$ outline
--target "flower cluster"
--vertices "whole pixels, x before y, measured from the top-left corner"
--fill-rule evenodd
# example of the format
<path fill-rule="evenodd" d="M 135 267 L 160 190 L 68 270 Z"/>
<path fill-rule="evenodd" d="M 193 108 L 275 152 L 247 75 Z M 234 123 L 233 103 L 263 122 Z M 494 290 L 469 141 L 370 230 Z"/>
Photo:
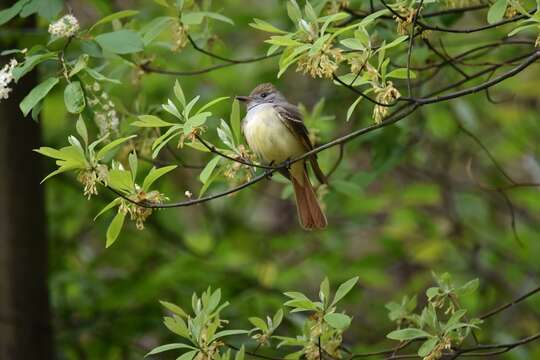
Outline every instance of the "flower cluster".
<path fill-rule="evenodd" d="M 409 35 L 409 29 L 413 22 L 416 15 L 422 9 L 405 8 L 407 7 L 400 6 L 397 11 L 401 17 L 397 16 L 393 16 L 397 24 L 397 33 L 401 35 Z"/>
<path fill-rule="evenodd" d="M 228 165 L 224 173 L 224 176 L 232 180 L 243 178 L 244 181 L 250 181 L 252 178 L 253 172 L 251 167 L 247 165 L 242 164 L 238 162 L 233 162 Z M 249 151 L 244 145 L 240 144 L 238 147 L 239 154 L 235 159 L 242 160 L 252 162 L 255 160 L 254 154 Z M 240 171 L 242 176 L 237 176 Z"/>
<path fill-rule="evenodd" d="M 437 360 L 443 357 L 444 353 L 442 353 L 446 350 L 451 350 L 452 346 L 451 339 L 447 337 L 444 337 L 435 347 L 429 355 L 424 357 L 423 360 Z"/>
<path fill-rule="evenodd" d="M 0 99 L 7 99 L 12 89 L 7 86 L 13 81 L 13 76 L 12 72 L 17 63 L 16 59 L 11 59 L 9 63 L 4 66 L 0 72 Z"/>
<path fill-rule="evenodd" d="M 332 47 L 332 42 L 326 42 L 319 51 L 312 55 L 306 53 L 300 57 L 297 67 L 297 71 L 301 71 L 305 74 L 309 73 L 314 78 L 318 77 L 323 78 L 332 78 L 333 73 L 339 68 L 339 63 L 343 61 L 344 57 L 341 49 Z"/>
<path fill-rule="evenodd" d="M 120 204 L 119 211 L 130 215 L 130 219 L 135 222 L 138 230 L 144 230 L 144 223 L 148 217 L 153 213 L 153 209 L 140 206 L 126 200 L 122 200 L 122 203 Z M 140 190 L 137 194 L 130 196 L 131 200 L 138 203 L 145 203 L 151 205 L 157 205 L 168 199 L 165 195 L 157 191 L 143 192 L 145 191 Z"/>
<path fill-rule="evenodd" d="M 83 170 L 79 172 L 77 179 L 80 183 L 84 185 L 84 196 L 87 196 L 88 199 L 90 199 L 92 195 L 98 195 L 97 184 L 99 183 L 107 186 L 108 173 L 108 169 L 106 165 L 100 164 L 95 167 L 96 168 Z"/>
<path fill-rule="evenodd" d="M 326 3 L 324 10 L 325 14 L 332 15 L 330 14 L 335 14 L 339 12 L 343 9 L 348 8 L 350 4 L 349 0 L 331 0 Z"/>
<path fill-rule="evenodd" d="M 384 87 L 375 87 L 374 90 L 376 94 L 375 100 L 382 104 L 388 105 L 392 103 L 396 100 L 401 96 L 398 90 L 394 87 L 392 82 L 388 81 Z M 388 107 L 381 105 L 376 105 L 373 112 L 373 116 L 375 123 L 380 124 L 388 113 Z"/>
<path fill-rule="evenodd" d="M 71 37 L 75 35 L 80 28 L 79 22 L 78 22 L 77 18 L 72 15 L 66 15 L 61 18 L 55 22 L 49 25 L 48 31 L 52 36 L 60 38 L 63 37 Z"/>
<path fill-rule="evenodd" d="M 479 0 L 446 0 L 445 3 L 446 7 L 451 8 L 460 8 L 468 6 L 477 5 L 481 3 L 481 1 Z"/>
<path fill-rule="evenodd" d="M 118 131 L 119 122 L 119 118 L 114 104 L 105 90 L 101 91 L 101 86 L 97 81 L 92 85 L 86 85 L 85 88 L 89 95 L 88 104 L 92 107 L 95 114 L 94 120 L 100 131 L 100 135 L 103 136 L 109 133 Z"/>
<path fill-rule="evenodd" d="M 180 22 L 178 22 L 174 27 L 174 31 L 173 35 L 174 39 L 173 51 L 178 51 L 182 49 L 187 45 L 188 41 L 188 33 L 189 27 L 186 25 Z"/>
<path fill-rule="evenodd" d="M 179 139 L 178 146 L 179 148 L 183 148 L 185 141 L 188 140 L 192 142 L 194 141 L 207 130 L 206 126 L 201 126 L 193 128 L 188 134 L 183 133 L 181 134 Z"/>
<path fill-rule="evenodd" d="M 339 330 L 337 330 L 329 326 L 323 319 L 322 314 L 316 313 L 310 317 L 309 324 L 309 341 L 306 345 L 304 350 L 305 350 L 306 359 L 311 360 L 323 360 L 321 357 L 321 350 L 334 359 L 342 359 L 340 348 L 342 341 L 342 336 Z"/>
<path fill-rule="evenodd" d="M 368 64 L 367 61 L 368 56 L 367 53 L 363 54 L 360 54 L 356 53 L 349 57 L 348 56 L 347 63 L 350 65 L 351 69 L 351 73 L 357 74 L 364 70 Z"/>

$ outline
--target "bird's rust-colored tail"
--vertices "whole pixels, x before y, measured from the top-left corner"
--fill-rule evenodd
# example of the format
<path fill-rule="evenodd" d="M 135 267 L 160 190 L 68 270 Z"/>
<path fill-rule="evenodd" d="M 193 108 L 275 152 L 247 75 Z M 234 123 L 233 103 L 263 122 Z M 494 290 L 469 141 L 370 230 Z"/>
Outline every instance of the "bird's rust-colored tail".
<path fill-rule="evenodd" d="M 325 215 L 321 209 L 312 185 L 310 181 L 305 167 L 303 167 L 303 179 L 298 179 L 294 176 L 291 176 L 291 180 L 293 184 L 300 224 L 305 230 L 322 229 L 327 226 L 327 220 Z"/>

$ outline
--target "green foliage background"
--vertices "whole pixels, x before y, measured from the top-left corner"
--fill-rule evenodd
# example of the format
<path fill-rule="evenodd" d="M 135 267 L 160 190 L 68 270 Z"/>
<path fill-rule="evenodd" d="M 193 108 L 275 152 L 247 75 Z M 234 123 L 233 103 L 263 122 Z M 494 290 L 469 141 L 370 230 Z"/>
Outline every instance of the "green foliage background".
<path fill-rule="evenodd" d="M 282 292 L 296 289 L 316 298 L 320 282 L 326 275 L 335 285 L 358 275 L 360 283 L 341 304 L 354 319 L 343 340 L 356 351 L 385 349 L 393 345 L 385 336 L 394 328 L 384 304 L 417 293 L 421 304 L 425 303 L 424 291 L 433 284 L 432 272 L 451 272 L 459 284 L 478 277 L 481 285 L 476 293 L 463 299 L 470 315 L 477 316 L 513 298 L 538 284 L 540 243 L 540 196 L 536 187 L 518 187 L 504 191 L 513 205 L 511 210 L 500 192 L 487 189 L 508 184 L 484 150 L 460 126 L 477 135 L 512 179 L 521 182 L 540 182 L 538 103 L 539 68 L 533 67 L 491 90 L 493 99 L 512 100 L 493 105 L 483 93 L 422 108 L 405 120 L 349 142 L 323 201 L 331 225 L 323 232 L 305 232 L 298 227 L 290 190 L 280 181 L 265 181 L 231 196 L 192 207 L 155 211 L 142 232 L 129 223 L 113 246 L 105 250 L 105 236 L 112 214 L 91 220 L 114 195 L 102 187 L 91 202 L 83 198 L 81 187 L 72 174 L 58 176 L 45 183 L 51 257 L 50 288 L 54 312 L 55 336 L 60 359 L 138 359 L 154 346 L 176 340 L 162 325 L 163 310 L 158 298 L 189 307 L 192 292 L 205 290 L 209 286 L 222 289 L 223 297 L 232 304 L 223 312 L 235 328 L 248 328 L 247 317 L 273 314 L 286 299 Z M 313 79 L 295 72 L 293 66 L 277 81 L 277 57 L 262 61 L 232 66 L 196 76 L 177 78 L 188 97 L 200 95 L 204 103 L 221 96 L 244 95 L 261 82 L 273 82 L 291 101 L 307 108 L 306 123 L 321 143 L 371 123 L 372 104 L 361 101 L 349 122 L 345 121 L 354 94 L 323 79 Z M 248 27 L 255 16 L 285 30 L 290 27 L 283 1 L 214 1 L 213 8 L 234 20 L 234 25 L 212 21 L 212 33 L 199 32 L 197 40 L 209 35 L 212 52 L 235 59 L 265 54 L 267 34 Z M 122 115 L 121 127 L 128 127 L 138 115 L 170 98 L 176 77 L 140 73 L 116 58 L 106 70 L 109 77 L 121 79 L 122 85 L 105 85 Z M 479 336 L 484 343 L 509 342 L 540 331 L 540 298 L 531 298 L 525 303 L 485 322 Z M 67 134 L 72 134 L 76 117 L 65 112 L 63 88 L 56 87 L 44 101 L 41 120 L 44 131 L 43 144 L 58 148 L 65 145 Z M 83 27 L 116 10 L 132 8 L 141 11 L 132 21 L 136 27 L 164 14 L 161 6 L 149 1 L 108 2 L 96 0 L 71 4 Z M 219 62 L 187 47 L 176 53 L 155 45 L 145 53 L 157 67 L 193 71 Z M 199 192 L 199 171 L 180 166 L 158 183 L 161 191 L 174 200 L 185 200 L 184 191 Z M 512 28 L 501 28 L 488 33 L 455 35 L 447 43 L 448 51 L 456 55 L 473 43 L 502 37 Z M 220 117 L 228 120 L 231 102 L 225 101 L 215 106 L 213 118 L 207 122 L 208 134 L 214 134 Z M 540 357 L 540 346 L 534 343 L 503 356 L 509 359 L 532 359 Z M 5 33 L 1 37 L 19 36 L 21 49 L 46 40 L 46 31 L 27 34 Z M 179 151 L 186 164 L 205 164 L 211 157 L 188 148 Z M 318 154 L 323 170 L 331 169 L 340 153 L 337 147 Z M 485 23 L 485 14 L 446 20 L 465 25 Z M 293 332 L 299 319 L 287 315 L 280 333 Z M 486 60 L 512 56 L 511 50 L 500 49 Z M 425 47 L 416 49 L 414 60 L 421 61 L 429 56 Z M 55 65 L 46 62 L 40 67 L 41 74 L 55 72 Z M 441 76 L 445 82 L 459 79 L 459 74 L 448 71 Z M 225 190 L 229 185 L 220 180 L 209 191 Z M 401 53 L 391 59 L 403 65 L 407 54 Z M 515 213 L 517 239 L 512 229 L 511 211 Z M 363 1 L 352 1 L 351 7 L 366 8 Z M 171 41 L 167 31 L 159 39 Z"/>

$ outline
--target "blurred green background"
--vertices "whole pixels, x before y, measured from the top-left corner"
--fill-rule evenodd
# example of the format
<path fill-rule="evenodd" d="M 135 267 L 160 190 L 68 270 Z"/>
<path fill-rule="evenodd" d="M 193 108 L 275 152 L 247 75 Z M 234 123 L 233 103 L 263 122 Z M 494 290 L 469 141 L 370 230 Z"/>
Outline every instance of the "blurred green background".
<path fill-rule="evenodd" d="M 105 233 L 113 214 L 91 220 L 113 196 L 105 188 L 89 202 L 82 195 L 82 188 L 73 175 L 61 175 L 45 183 L 46 222 L 50 253 L 49 285 L 56 352 L 59 359 L 140 359 L 151 347 L 175 340 L 162 324 L 163 311 L 159 298 L 189 307 L 192 292 L 203 292 L 208 286 L 222 289 L 223 297 L 233 304 L 223 312 L 235 327 L 248 327 L 247 317 L 274 313 L 284 301 L 283 291 L 298 290 L 316 297 L 320 281 L 327 275 L 334 286 L 354 276 L 360 276 L 359 284 L 343 302 L 354 320 L 343 341 L 356 350 L 380 350 L 393 345 L 384 336 L 395 327 L 388 319 L 385 303 L 400 300 L 403 295 L 419 294 L 419 303 L 425 302 L 424 290 L 433 284 L 431 272 L 451 272 L 459 284 L 478 277 L 481 286 L 475 295 L 464 298 L 472 316 L 481 314 L 539 284 L 540 193 L 536 187 L 515 187 L 504 192 L 511 204 L 494 187 L 509 184 L 482 148 L 460 126 L 476 135 L 515 182 L 540 182 L 539 68 L 533 67 L 489 91 L 492 98 L 503 101 L 494 105 L 484 93 L 424 107 L 396 125 L 376 131 L 348 143 L 323 199 L 330 226 L 323 232 L 305 232 L 298 226 L 291 192 L 282 181 L 264 181 L 237 194 L 192 207 L 156 211 L 140 232 L 130 223 L 113 247 L 105 249 Z M 307 110 L 306 123 L 320 143 L 371 124 L 372 105 L 362 100 L 350 122 L 345 121 L 347 108 L 356 98 L 352 93 L 325 80 L 312 79 L 290 70 L 277 80 L 277 58 L 233 66 L 197 76 L 178 78 L 188 98 L 199 94 L 206 102 L 216 97 L 246 94 L 259 83 L 271 81 L 294 103 L 303 104 Z M 267 35 L 247 26 L 256 16 L 284 29 L 290 26 L 283 1 L 214 0 L 213 7 L 234 20 L 235 26 L 214 22 L 209 33 L 212 52 L 236 59 L 265 54 Z M 108 70 L 109 76 L 121 79 L 125 85 L 106 88 L 120 109 L 122 127 L 130 125 L 136 115 L 170 98 L 176 77 L 154 74 L 141 74 L 117 60 Z M 540 298 L 533 298 L 485 322 L 478 334 L 483 343 L 509 342 L 540 331 Z M 118 9 L 139 9 L 135 24 L 145 24 L 165 10 L 151 1 L 92 1 L 68 2 L 83 27 Z M 60 87 L 46 99 L 42 113 L 43 145 L 58 147 L 65 145 L 67 135 L 73 132 L 75 118 L 65 112 Z M 156 67 L 180 70 L 195 70 L 218 63 L 188 47 L 176 53 L 155 45 L 144 53 Z M 159 186 L 173 201 L 184 199 L 184 191 L 199 192 L 198 170 L 179 167 Z M 448 53 L 457 54 L 475 44 L 499 39 L 508 32 L 506 28 L 476 35 L 454 35 L 444 38 Z M 501 356 L 506 359 L 540 359 L 540 345 L 533 343 Z M 425 93 L 461 78 L 449 68 L 416 92 Z M 17 35 L 21 47 L 45 39 L 45 23 L 34 34 L 3 33 L 4 40 Z M 229 118 L 230 102 L 219 103 L 209 124 L 208 137 L 214 137 L 219 118 Z M 523 51 L 518 47 L 504 47 L 481 58 L 487 62 L 513 57 Z M 177 152 L 189 164 L 204 164 L 210 157 L 187 148 Z M 323 171 L 331 169 L 340 155 L 337 147 L 319 154 Z M 458 21 L 465 25 L 482 24 L 486 14 L 476 13 Z M 438 60 L 419 45 L 413 61 Z M 208 192 L 226 189 L 230 184 L 218 181 Z M 393 63 L 405 64 L 407 55 L 396 53 Z M 294 317 L 288 317 L 282 332 L 295 327 Z M 52 172 L 54 163 L 47 158 L 43 165 Z M 353 1 L 351 7 L 366 8 L 363 1 Z M 517 239 L 512 229 L 512 211 L 515 215 Z M 171 35 L 165 31 L 159 39 L 169 41 Z M 206 33 L 198 32 L 196 39 L 202 40 Z M 174 163 L 174 158 L 163 156 L 163 160 Z M 40 73 L 51 72 L 45 64 Z M 432 34 L 434 44 L 440 35 Z"/>

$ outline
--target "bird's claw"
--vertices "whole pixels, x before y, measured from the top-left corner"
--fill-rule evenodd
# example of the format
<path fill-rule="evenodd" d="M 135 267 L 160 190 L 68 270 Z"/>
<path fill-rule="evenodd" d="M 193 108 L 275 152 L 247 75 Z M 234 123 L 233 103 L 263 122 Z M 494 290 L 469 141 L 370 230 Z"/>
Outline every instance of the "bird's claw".
<path fill-rule="evenodd" d="M 272 180 L 271 179 L 273 175 L 273 169 L 271 168 L 267 168 L 265 171 L 265 176 L 268 180 Z M 275 161 L 272 160 L 269 164 L 268 166 L 273 168 Z"/>

